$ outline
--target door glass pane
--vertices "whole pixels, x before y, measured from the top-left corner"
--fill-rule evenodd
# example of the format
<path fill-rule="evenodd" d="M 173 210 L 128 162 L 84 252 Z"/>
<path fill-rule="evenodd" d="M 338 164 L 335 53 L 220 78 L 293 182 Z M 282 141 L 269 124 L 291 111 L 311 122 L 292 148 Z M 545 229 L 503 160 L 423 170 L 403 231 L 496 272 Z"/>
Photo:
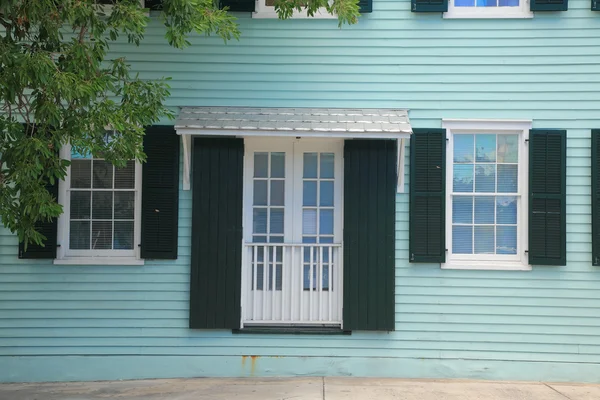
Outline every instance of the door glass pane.
<path fill-rule="evenodd" d="M 284 206 L 284 196 L 285 180 L 271 180 L 270 206 Z"/>
<path fill-rule="evenodd" d="M 310 235 L 315 235 L 317 232 L 317 210 L 313 209 L 307 209 L 303 211 L 303 234 Z"/>
<path fill-rule="evenodd" d="M 333 209 L 320 209 L 320 215 L 319 232 L 320 234 L 331 235 L 333 234 Z"/>
<path fill-rule="evenodd" d="M 255 208 L 253 212 L 253 233 L 263 234 L 267 234 L 267 208 Z"/>
<path fill-rule="evenodd" d="M 254 154 L 254 177 L 268 178 L 268 153 L 258 152 Z"/>
<path fill-rule="evenodd" d="M 318 178 L 317 174 L 318 164 L 317 160 L 318 156 L 318 153 L 304 153 L 303 166 L 303 178 Z"/>
<path fill-rule="evenodd" d="M 303 181 L 303 206 L 309 206 L 313 207 L 317 205 L 317 181 Z"/>
<path fill-rule="evenodd" d="M 322 179 L 334 179 L 334 153 L 321 153 L 320 156 L 321 160 L 320 177 Z"/>
<path fill-rule="evenodd" d="M 332 207 L 334 204 L 334 181 L 320 181 L 320 206 Z"/>
<path fill-rule="evenodd" d="M 271 178 L 285 178 L 285 153 L 279 152 L 271 153 Z"/>
<path fill-rule="evenodd" d="M 271 208 L 270 213 L 270 234 L 284 234 L 284 208 Z"/>
<path fill-rule="evenodd" d="M 266 206 L 267 204 L 268 180 L 261 180 L 255 179 L 254 181 L 253 196 L 254 197 L 253 202 L 254 205 Z"/>

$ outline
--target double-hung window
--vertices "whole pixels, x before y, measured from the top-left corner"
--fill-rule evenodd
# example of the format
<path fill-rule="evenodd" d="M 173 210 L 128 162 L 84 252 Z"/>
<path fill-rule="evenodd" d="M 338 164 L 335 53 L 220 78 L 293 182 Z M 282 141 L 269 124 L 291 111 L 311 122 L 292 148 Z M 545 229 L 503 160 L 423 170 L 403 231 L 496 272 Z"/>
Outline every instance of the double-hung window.
<path fill-rule="evenodd" d="M 140 263 L 138 246 L 140 238 L 141 165 L 133 160 L 127 162 L 125 167 L 117 168 L 104 159 L 79 154 L 71 149 L 69 145 L 62 150 L 62 157 L 71 161 L 65 181 L 61 182 L 59 200 L 65 209 L 59 220 L 58 236 L 60 244 L 57 263 L 97 263 L 99 259 L 103 263 Z"/>
<path fill-rule="evenodd" d="M 526 144 L 530 122 L 443 121 L 447 134 L 447 167 L 446 213 L 447 261 L 442 267 L 457 268 L 528 269 L 526 253 L 527 219 L 527 169 L 528 157 Z"/>
<path fill-rule="evenodd" d="M 529 0 L 449 0 L 448 5 L 448 11 L 444 14 L 444 18 L 532 18 L 534 14 L 530 11 Z"/>

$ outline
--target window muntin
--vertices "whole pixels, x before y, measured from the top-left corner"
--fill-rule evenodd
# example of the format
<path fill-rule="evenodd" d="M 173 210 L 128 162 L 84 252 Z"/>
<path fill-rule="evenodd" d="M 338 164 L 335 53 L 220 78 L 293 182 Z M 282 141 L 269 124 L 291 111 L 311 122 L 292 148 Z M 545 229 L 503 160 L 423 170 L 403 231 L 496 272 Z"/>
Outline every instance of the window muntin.
<path fill-rule="evenodd" d="M 479 134 L 455 134 L 452 158 L 452 255 L 518 255 L 517 234 L 520 193 L 519 188 L 519 143 L 517 134 L 502 134 L 483 133 Z"/>

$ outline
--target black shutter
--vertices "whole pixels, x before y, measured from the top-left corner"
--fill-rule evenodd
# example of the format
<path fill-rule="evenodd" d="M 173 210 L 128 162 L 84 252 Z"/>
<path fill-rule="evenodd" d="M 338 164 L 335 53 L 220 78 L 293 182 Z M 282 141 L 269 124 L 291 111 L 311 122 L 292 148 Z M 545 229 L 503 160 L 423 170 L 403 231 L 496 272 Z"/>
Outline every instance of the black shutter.
<path fill-rule="evenodd" d="M 229 11 L 236 12 L 255 12 L 255 0 L 219 0 L 219 8 L 222 9 L 225 7 L 229 7 Z"/>
<path fill-rule="evenodd" d="M 411 11 L 414 12 L 448 12 L 448 0 L 412 0 L 412 4 Z"/>
<path fill-rule="evenodd" d="M 141 250 L 141 257 L 148 259 L 177 259 L 178 231 L 179 183 L 179 162 L 180 140 L 176 134 L 173 126 L 153 126 L 147 128 L 144 140 L 144 148 L 147 158 L 146 162 L 143 166 L 142 193 Z"/>
<path fill-rule="evenodd" d="M 358 4 L 359 6 L 359 12 L 362 13 L 372 13 L 372 4 L 373 0 L 359 0 Z"/>
<path fill-rule="evenodd" d="M 53 219 L 52 221 L 46 222 L 39 222 L 36 224 L 36 228 L 40 233 L 46 237 L 46 241 L 44 243 L 44 247 L 33 243 L 29 243 L 26 250 L 23 242 L 19 243 L 19 250 L 18 257 L 21 259 L 56 259 L 57 241 L 57 219 Z M 45 187 L 54 198 L 58 198 L 58 187 L 59 183 L 57 180 L 54 185 L 49 184 Z"/>
<path fill-rule="evenodd" d="M 600 0 L 591 0 L 591 10 L 594 11 L 600 11 Z"/>
<path fill-rule="evenodd" d="M 190 329 L 236 329 L 240 328 L 241 286 L 242 218 L 243 168 L 243 139 L 225 138 L 197 138 L 194 142 L 193 179 L 192 246 L 190 293 Z"/>
<path fill-rule="evenodd" d="M 531 0 L 530 7 L 530 11 L 566 11 L 568 8 L 568 0 Z"/>
<path fill-rule="evenodd" d="M 529 149 L 529 263 L 533 265 L 566 265 L 566 130 L 546 130 L 530 129 Z"/>
<path fill-rule="evenodd" d="M 147 8 L 151 10 L 162 10 L 163 6 L 162 5 L 162 0 L 145 0 L 145 5 L 144 3 L 145 8 Z"/>
<path fill-rule="evenodd" d="M 395 281 L 395 205 L 397 182 L 397 170 L 396 166 L 397 150 L 395 140 L 346 140 L 344 148 L 344 284 L 343 314 L 344 330 L 379 330 L 390 331 L 394 330 L 395 314 L 395 301 L 394 297 Z"/>
<path fill-rule="evenodd" d="M 596 130 L 592 130 L 592 142 L 591 155 L 592 159 L 591 163 L 592 191 L 592 196 L 591 200 L 592 204 L 592 262 L 594 266 L 600 266 L 600 129 Z"/>
<path fill-rule="evenodd" d="M 411 137 L 410 154 L 410 219 L 409 248 L 410 262 L 430 262 L 441 263 L 445 262 L 446 251 L 445 244 L 445 207 L 446 185 L 446 133 L 444 129 L 414 129 Z"/>

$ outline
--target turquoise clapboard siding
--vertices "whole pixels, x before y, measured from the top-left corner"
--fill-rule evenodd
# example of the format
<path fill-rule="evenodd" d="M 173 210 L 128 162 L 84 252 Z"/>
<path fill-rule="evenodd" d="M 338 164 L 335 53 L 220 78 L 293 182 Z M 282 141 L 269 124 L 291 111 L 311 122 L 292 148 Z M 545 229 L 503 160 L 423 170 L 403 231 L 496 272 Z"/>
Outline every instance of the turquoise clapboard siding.
<path fill-rule="evenodd" d="M 437 264 L 408 264 L 408 193 L 397 194 L 395 333 L 354 333 L 350 336 L 239 335 L 226 331 L 193 331 L 188 329 L 188 299 L 191 223 L 191 191 L 180 191 L 179 256 L 177 261 L 148 262 L 143 266 L 53 266 L 48 261 L 17 260 L 17 238 L 0 229 L 0 381 L 82 380 L 196 376 L 334 375 L 591 381 L 600 382 L 600 268 L 591 266 L 590 129 L 600 127 L 600 14 L 589 11 L 589 0 L 571 0 L 567 13 L 537 13 L 533 20 L 443 20 L 439 15 L 411 14 L 409 1 L 374 0 L 374 13 L 363 16 L 358 25 L 338 30 L 334 20 L 250 20 L 247 14 L 238 14 L 243 38 L 224 46 L 219 38 L 193 37 L 192 46 L 184 51 L 171 49 L 163 42 L 163 30 L 153 21 L 142 48 L 121 44 L 114 47 L 114 55 L 125 55 L 143 78 L 173 77 L 169 106 L 360 107 L 409 108 L 413 127 L 440 128 L 442 118 L 533 118 L 535 127 L 568 129 L 567 192 L 567 267 L 536 267 L 530 272 L 441 270 Z"/>

